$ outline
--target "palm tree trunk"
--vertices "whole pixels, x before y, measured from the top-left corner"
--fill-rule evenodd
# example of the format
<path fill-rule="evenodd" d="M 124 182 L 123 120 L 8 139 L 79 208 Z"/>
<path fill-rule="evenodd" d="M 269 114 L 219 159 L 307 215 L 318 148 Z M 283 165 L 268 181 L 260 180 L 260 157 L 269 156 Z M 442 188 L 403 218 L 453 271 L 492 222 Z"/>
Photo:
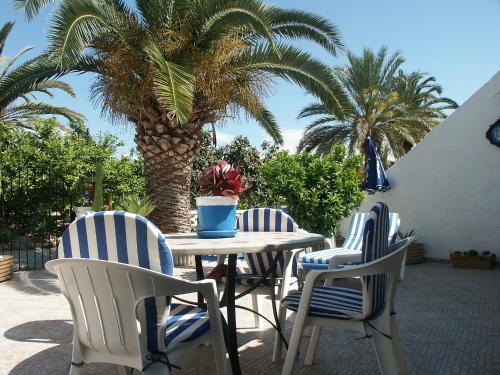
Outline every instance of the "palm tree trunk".
<path fill-rule="evenodd" d="M 142 121 L 137 124 L 137 133 L 135 141 L 144 157 L 146 186 L 147 193 L 155 200 L 156 207 L 149 217 L 159 228 L 164 233 L 190 232 L 190 195 L 191 175 L 194 158 L 201 145 L 199 130 L 201 128 L 198 123 L 187 124 L 181 128 L 167 118 L 165 121 L 155 122 Z M 180 258 L 174 260 L 180 266 Z M 186 264 L 186 258 L 182 263 Z M 194 260 L 190 259 L 188 264 Z"/>

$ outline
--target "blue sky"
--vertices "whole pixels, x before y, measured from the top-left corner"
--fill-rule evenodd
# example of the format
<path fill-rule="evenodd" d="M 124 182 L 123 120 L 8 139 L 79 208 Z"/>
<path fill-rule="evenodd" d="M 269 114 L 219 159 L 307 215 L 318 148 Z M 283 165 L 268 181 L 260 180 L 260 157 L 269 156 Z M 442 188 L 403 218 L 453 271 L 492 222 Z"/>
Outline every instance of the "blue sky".
<path fill-rule="evenodd" d="M 338 27 L 348 48 L 358 54 L 365 47 L 376 49 L 383 45 L 388 46 L 390 53 L 398 49 L 407 60 L 403 68 L 408 71 L 418 70 L 432 74 L 444 88 L 444 94 L 461 104 L 500 69 L 500 0 L 425 0 L 413 1 L 391 0 L 273 0 L 268 2 L 284 7 L 295 8 L 316 12 L 329 19 Z M 296 119 L 298 112 L 314 99 L 296 86 L 277 80 L 273 94 L 266 101 L 281 126 L 284 135 L 286 148 L 293 148 L 300 137 L 302 130 L 307 123 Z M 74 87 L 77 94 L 76 100 L 64 95 L 56 95 L 52 102 L 69 107 L 84 113 L 93 134 L 106 131 L 117 134 L 126 144 L 124 151 L 133 146 L 132 128 L 111 125 L 107 119 L 100 117 L 100 108 L 93 108 L 88 89 L 91 79 L 90 75 L 74 76 L 64 78 Z M 7 44 L 5 53 L 10 56 L 26 45 L 33 45 L 37 47 L 31 55 L 41 52 L 46 44 L 46 32 L 50 10 L 46 10 L 32 23 L 25 22 L 22 12 L 12 10 L 10 0 L 2 0 L 0 7 L 0 20 L 2 24 L 7 21 L 15 21 L 16 25 Z M 229 121 L 217 131 L 219 142 L 226 142 L 236 135 L 242 134 L 248 137 L 254 145 L 258 145 L 268 137 L 254 122 L 242 118 Z M 303 43 L 303 48 L 330 65 L 342 64 L 345 60 L 343 56 L 333 57 L 310 43 Z"/>

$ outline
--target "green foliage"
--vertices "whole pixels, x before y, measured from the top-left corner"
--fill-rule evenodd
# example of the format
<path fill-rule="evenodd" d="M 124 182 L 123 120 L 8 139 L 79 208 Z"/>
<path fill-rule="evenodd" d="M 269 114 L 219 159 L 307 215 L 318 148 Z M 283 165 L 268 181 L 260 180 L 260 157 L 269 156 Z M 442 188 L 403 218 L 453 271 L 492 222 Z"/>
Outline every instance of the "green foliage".
<path fill-rule="evenodd" d="M 103 169 L 101 164 L 97 164 L 96 169 L 94 183 L 94 194 L 92 208 L 93 211 L 102 211 L 104 202 L 103 199 Z"/>
<path fill-rule="evenodd" d="M 0 133 L 0 193 L 4 199 L 4 209 L 12 222 L 25 222 L 27 226 L 41 233 L 53 227 L 53 213 L 69 215 L 72 207 L 81 205 L 83 193 L 88 185 L 93 184 L 96 165 L 102 166 L 102 190 L 105 197 L 117 200 L 126 195 L 133 194 L 144 194 L 143 164 L 141 158 L 119 158 L 115 156 L 118 148 L 122 145 L 114 135 L 105 134 L 95 139 L 89 136 L 82 124 L 72 123 L 70 131 L 61 131 L 56 119 L 45 119 L 32 122 L 36 132 L 19 131 L 6 127 L 1 128 Z"/>
<path fill-rule="evenodd" d="M 336 145 L 331 152 L 320 157 L 310 153 L 303 153 L 292 155 L 285 151 L 275 153 L 272 157 L 262 163 L 259 172 L 262 183 L 259 193 L 261 200 L 261 206 L 275 207 L 286 206 L 286 210 L 298 223 L 304 229 L 326 235 L 330 235 L 335 231 L 340 220 L 349 214 L 360 205 L 363 197 L 357 173 L 361 160 L 359 156 L 347 156 L 344 146 Z"/>
<path fill-rule="evenodd" d="M 118 210 L 126 211 L 132 213 L 140 215 L 146 217 L 154 210 L 156 206 L 149 196 L 144 197 L 140 197 L 135 195 L 131 195 L 125 197 L 117 207 Z"/>

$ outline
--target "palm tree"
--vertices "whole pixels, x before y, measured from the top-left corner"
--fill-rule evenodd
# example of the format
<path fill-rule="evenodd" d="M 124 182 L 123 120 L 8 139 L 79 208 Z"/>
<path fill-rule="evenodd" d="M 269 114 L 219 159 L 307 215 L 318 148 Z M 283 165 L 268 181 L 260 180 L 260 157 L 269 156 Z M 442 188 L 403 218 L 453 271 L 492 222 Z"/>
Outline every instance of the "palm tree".
<path fill-rule="evenodd" d="M 91 91 L 105 111 L 116 120 L 127 120 L 135 125 L 135 141 L 144 156 L 147 192 L 156 200 L 156 208 L 150 217 L 165 232 L 189 231 L 190 182 L 193 159 L 201 146 L 203 126 L 238 115 L 241 110 L 254 119 L 278 142 L 282 141 L 279 128 L 273 116 L 263 103 L 263 98 L 270 92 L 274 78 L 281 78 L 295 83 L 312 93 L 339 112 L 347 98 L 327 67 L 310 55 L 284 41 L 301 38 L 314 41 L 333 54 L 342 46 L 339 34 L 332 24 L 320 16 L 296 10 L 287 10 L 265 4 L 257 0 L 137 0 L 132 8 L 121 0 L 62 0 L 53 13 L 49 30 L 49 53 L 58 62 L 62 72 L 95 72 Z M 26 7 L 28 17 L 33 17 L 48 0 L 18 0 L 17 4 Z"/>
<path fill-rule="evenodd" d="M 377 54 L 366 48 L 360 57 L 348 52 L 348 65 L 333 69 L 343 88 L 348 94 L 350 105 L 339 115 L 336 109 L 321 101 L 307 106 L 299 114 L 299 118 L 314 118 L 313 122 L 308 125 L 298 146 L 299 150 L 315 150 L 320 154 L 329 152 L 336 143 L 346 144 L 350 153 L 363 152 L 367 137 L 371 136 L 377 147 L 382 159 L 386 159 L 389 154 L 398 159 L 406 153 L 446 116 L 444 110 L 457 108 L 457 104 L 452 100 L 441 96 L 442 90 L 436 83 L 434 78 L 420 72 L 404 73 L 401 69 L 404 60 L 398 51 L 391 56 L 387 56 L 387 48 L 382 47 Z"/>
<path fill-rule="evenodd" d="M 52 74 L 54 66 L 50 68 L 50 64 L 41 56 L 29 60 L 16 66 L 20 57 L 34 47 L 26 47 L 11 58 L 2 55 L 6 41 L 14 25 L 12 22 L 6 22 L 0 30 L 0 124 L 27 129 L 32 129 L 31 120 L 41 115 L 61 115 L 72 121 L 83 121 L 83 116 L 69 109 L 35 101 L 36 95 L 42 93 L 52 97 L 51 90 L 59 89 L 74 97 L 73 89 L 67 84 L 56 79 L 48 79 Z M 50 69 L 49 75 L 44 74 Z"/>

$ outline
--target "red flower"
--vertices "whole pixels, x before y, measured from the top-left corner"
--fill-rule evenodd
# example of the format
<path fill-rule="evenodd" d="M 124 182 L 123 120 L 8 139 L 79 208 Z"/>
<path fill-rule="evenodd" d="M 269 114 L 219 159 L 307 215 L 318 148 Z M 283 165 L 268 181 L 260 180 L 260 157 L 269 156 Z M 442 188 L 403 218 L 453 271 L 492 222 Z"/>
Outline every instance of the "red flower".
<path fill-rule="evenodd" d="M 216 164 L 207 168 L 200 174 L 198 180 L 201 192 L 206 193 L 210 193 L 215 196 L 224 196 L 231 197 L 235 199 L 239 197 L 240 193 L 251 188 L 246 178 L 241 175 L 241 171 L 239 167 L 233 168 L 230 164 L 223 160 L 221 160 Z"/>

